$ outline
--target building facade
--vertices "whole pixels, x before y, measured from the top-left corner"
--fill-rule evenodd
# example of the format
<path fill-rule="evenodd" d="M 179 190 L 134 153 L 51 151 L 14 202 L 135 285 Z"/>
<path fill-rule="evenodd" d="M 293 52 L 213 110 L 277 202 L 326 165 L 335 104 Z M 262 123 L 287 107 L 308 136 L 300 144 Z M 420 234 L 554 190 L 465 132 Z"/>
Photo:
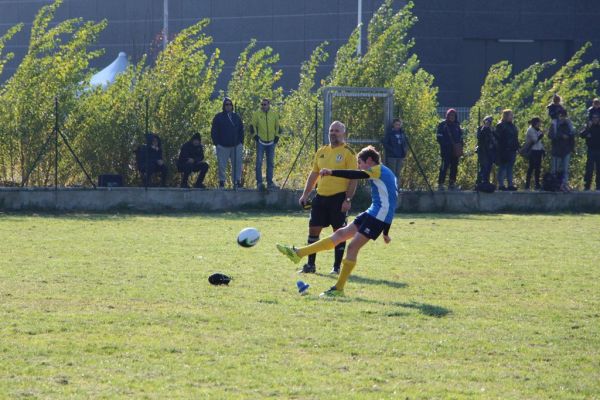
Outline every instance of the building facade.
<path fill-rule="evenodd" d="M 481 85 L 489 67 L 500 60 L 510 60 L 518 72 L 535 62 L 555 59 L 562 64 L 588 40 L 594 44 L 589 55 L 589 60 L 600 57 L 600 32 L 597 28 L 600 17 L 600 0 L 415 0 L 414 14 L 420 19 L 411 32 L 416 40 L 415 51 L 420 58 L 422 67 L 434 75 L 438 86 L 440 105 L 469 106 L 477 99 Z M 239 54 L 254 37 L 260 46 L 271 46 L 281 56 L 276 68 L 283 70 L 282 86 L 287 90 L 296 88 L 301 63 L 309 57 L 314 48 L 324 41 L 328 41 L 329 60 L 318 71 L 319 78 L 325 77 L 331 68 L 338 47 L 347 41 L 358 20 L 358 0 L 167 0 L 169 37 L 202 18 L 210 18 L 211 22 L 207 30 L 214 40 L 211 50 L 218 46 L 225 64 L 218 88 L 224 88 Z M 99 69 L 107 65 L 123 50 L 135 62 L 145 53 L 152 55 L 160 52 L 165 0 L 64 0 L 56 20 L 77 17 L 97 21 L 106 18 L 109 24 L 99 39 L 98 47 L 106 49 L 106 54 L 93 65 Z M 31 21 L 41 6 L 51 4 L 52 0 L 0 0 L 0 35 L 17 22 L 26 23 L 25 29 L 8 43 L 5 50 L 14 52 L 17 57 L 6 66 L 2 80 L 11 75 L 26 52 Z M 383 0 L 362 0 L 362 21 L 368 22 Z M 394 5 L 401 8 L 407 2 L 395 0 Z"/>

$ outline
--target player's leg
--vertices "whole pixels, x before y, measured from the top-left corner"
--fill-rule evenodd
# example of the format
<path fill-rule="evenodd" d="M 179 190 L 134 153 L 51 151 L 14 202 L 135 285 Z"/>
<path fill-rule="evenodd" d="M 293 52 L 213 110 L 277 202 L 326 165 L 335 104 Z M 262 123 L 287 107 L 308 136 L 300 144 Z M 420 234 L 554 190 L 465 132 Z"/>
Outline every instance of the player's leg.
<path fill-rule="evenodd" d="M 335 232 L 330 236 L 322 239 L 317 242 L 307 246 L 298 248 L 296 250 L 296 254 L 301 257 L 304 257 L 310 254 L 332 249 L 340 243 L 352 238 L 357 231 L 357 226 L 353 224 L 340 229 Z"/>
<path fill-rule="evenodd" d="M 336 245 L 353 237 L 356 232 L 358 227 L 354 223 L 336 231 L 336 232 L 332 235 L 308 246 L 298 248 L 277 244 L 277 249 L 295 263 L 299 262 L 301 258 L 313 253 L 333 249 Z"/>
<path fill-rule="evenodd" d="M 309 231 L 307 241 L 307 246 L 317 242 L 320 238 L 320 234 L 323 228 L 322 226 L 309 226 Z M 306 264 L 302 268 L 299 272 L 302 273 L 316 273 L 316 253 L 308 254 L 308 260 Z"/>
<path fill-rule="evenodd" d="M 342 263 L 342 268 L 335 286 L 338 291 L 343 291 L 346 283 L 356 264 L 358 254 L 360 249 L 371 239 L 359 232 L 357 232 L 352 239 L 348 246 L 347 251 L 346 257 Z"/>

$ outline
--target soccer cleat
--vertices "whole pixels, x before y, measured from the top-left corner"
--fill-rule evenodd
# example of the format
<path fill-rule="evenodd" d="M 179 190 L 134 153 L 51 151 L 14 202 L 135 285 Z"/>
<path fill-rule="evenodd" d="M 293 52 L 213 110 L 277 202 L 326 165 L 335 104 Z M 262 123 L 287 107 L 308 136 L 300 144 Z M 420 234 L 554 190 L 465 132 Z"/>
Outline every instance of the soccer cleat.
<path fill-rule="evenodd" d="M 316 273 L 316 266 L 308 263 L 304 265 L 301 270 L 298 271 L 298 273 Z"/>
<path fill-rule="evenodd" d="M 343 291 L 339 290 L 337 290 L 335 286 L 332 286 L 331 288 L 324 292 L 319 295 L 320 298 L 328 298 L 343 297 L 345 296 Z"/>
<path fill-rule="evenodd" d="M 331 269 L 330 274 L 332 274 L 339 275 L 340 271 L 340 266 L 333 266 L 332 271 Z"/>
<path fill-rule="evenodd" d="M 300 262 L 301 259 L 297 254 L 294 247 L 278 244 L 276 244 L 277 249 L 283 254 L 289 258 L 292 262 L 296 264 Z"/>

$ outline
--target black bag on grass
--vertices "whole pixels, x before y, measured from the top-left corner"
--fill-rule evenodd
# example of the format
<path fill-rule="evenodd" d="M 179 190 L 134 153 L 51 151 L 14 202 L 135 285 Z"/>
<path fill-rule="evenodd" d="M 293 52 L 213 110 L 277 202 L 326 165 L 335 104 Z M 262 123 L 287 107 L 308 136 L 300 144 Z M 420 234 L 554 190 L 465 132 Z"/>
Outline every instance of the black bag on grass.
<path fill-rule="evenodd" d="M 543 175 L 542 184 L 542 188 L 544 191 L 555 192 L 560 191 L 561 186 L 562 182 L 562 173 L 558 173 L 554 174 L 548 172 Z"/>

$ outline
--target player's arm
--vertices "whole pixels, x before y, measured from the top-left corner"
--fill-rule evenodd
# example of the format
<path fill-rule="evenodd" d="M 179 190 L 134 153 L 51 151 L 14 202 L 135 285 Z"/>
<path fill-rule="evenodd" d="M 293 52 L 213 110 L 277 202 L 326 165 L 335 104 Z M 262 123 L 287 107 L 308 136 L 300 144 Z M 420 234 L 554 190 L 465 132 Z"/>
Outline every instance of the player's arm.
<path fill-rule="evenodd" d="M 383 237 L 384 241 L 386 244 L 390 243 L 391 239 L 390 235 L 389 237 L 389 232 L 391 225 L 388 225 L 387 227 L 386 225 L 383 231 Z"/>
<path fill-rule="evenodd" d="M 364 171 L 360 170 L 337 170 L 323 169 L 319 172 L 321 176 L 331 176 L 344 178 L 349 179 L 367 179 L 371 177 L 369 174 Z"/>
<path fill-rule="evenodd" d="M 304 206 L 308 198 L 308 197 L 314 188 L 319 177 L 320 176 L 318 172 L 316 172 L 312 171 L 309 175 L 307 179 L 303 193 L 299 200 L 299 205 Z"/>

